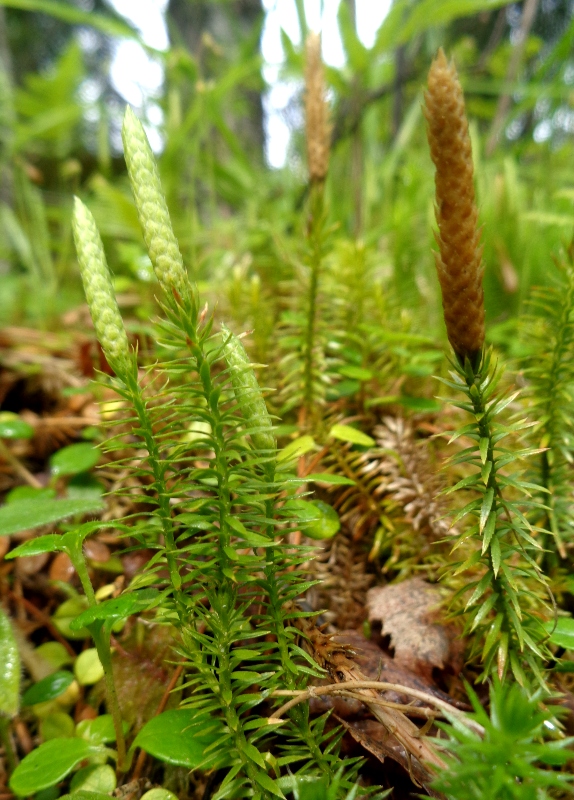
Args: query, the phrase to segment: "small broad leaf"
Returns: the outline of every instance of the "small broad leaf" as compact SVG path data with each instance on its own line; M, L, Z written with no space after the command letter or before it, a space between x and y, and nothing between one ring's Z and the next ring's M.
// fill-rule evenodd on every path
M88 500L101 498L105 491L105 486L91 474L87 473L82 473L72 477L68 484L67 495L72 499L83 499Z
M429 398L410 396L405 395L400 397L396 402L411 411L422 413L438 413L442 408L441 402L435 399ZM426 374L430 374L431 370Z
M574 650L574 618L570 617L561 617L556 622L556 627L553 621L546 622L544 627L550 635L549 640L554 645L570 650Z
M85 610L88 604L87 599L83 596L78 595L63 602L56 610L52 618L52 620L59 632L67 638L79 640L90 636L89 632L86 628L72 629L71 624L76 618L80 614Z
M52 739L66 737L66 738L74 736L75 725L73 719L66 713L59 711L53 711L40 719L40 734L43 741L47 741Z
M139 747L162 762L194 769L204 760L203 754L206 747L216 741L221 735L221 730L207 732L202 734L202 730L212 726L214 721L204 713L189 709L177 709L164 712L151 719L138 733L133 746Z
M44 497L15 501L0 507L0 535L9 535L21 531L58 521L74 515L83 515L91 513L97 513L103 510L104 506L101 500L79 500L45 498Z
M70 788L73 795L78 791L86 791L104 794L109 796L116 788L117 782L115 772L111 766L107 764L100 764L96 765L91 765L79 770L73 777L70 784Z
M5 715L11 718L18 713L20 697L20 676L21 672L19 652L10 620L4 611L0 606L0 716Z
M116 739L116 735L112 716L109 714L103 714L93 719L82 720L76 727L76 735L96 745L114 742ZM124 733L127 733L129 726L127 722L123 722Z
M316 540L332 538L340 528L340 521L337 512L328 504L318 500L309 501L296 499L287 501L283 507L294 514L294 520L304 534Z
M27 541L17 547L5 556L6 559L13 559L17 557L22 557L33 556L44 553L57 552L63 549L62 544L62 536L59 534L48 534Z
M54 476L76 475L88 471L94 467L100 458L100 451L95 448L92 444L85 442L70 445L56 452L50 459L50 465L51 471Z
M12 412L0 412L0 438L11 439L30 439L34 434L34 428L18 416Z
M67 776L81 761L92 756L103 754L105 750L78 738L57 738L44 743L27 755L16 768L9 781L9 786L16 795L26 797L56 784Z
M114 618L124 618L149 608L160 598L158 590L150 588L124 594L117 598L105 601L84 611L70 623L70 630L76 631L89 625L97 620L104 620Z
M74 664L74 673L78 682L82 686L88 686L97 683L104 675L104 670L95 648L89 648L80 653Z
M314 473L306 476L305 480L309 482L325 483L331 485L355 485L356 481L341 475L326 473Z
M366 447L371 447L375 445L375 440L361 431L349 425L336 424L331 429L329 435L339 440Z
M278 462L288 461L299 457L314 449L316 446L315 442L311 436L307 435L296 439L289 444L279 452L277 458Z
M55 641L51 641L38 646L35 650L35 657L40 659L46 667L46 672L50 671L55 672L63 666L73 663L73 658L64 646L59 642Z
M71 672L63 670L55 672L31 686L24 694L22 698L22 703L25 707L52 700L63 694L73 681L74 677Z
M484 465L487 459L489 444L490 443L489 438L485 437L481 437L479 441L479 447L481 460Z
M338 373L346 377L361 381L366 381L371 380L374 376L372 371L364 368L353 365L345 365L339 368Z
M43 498L56 498L56 491L50 487L38 488L26 485L22 485L14 488L5 496L6 503L10 503L22 500L36 499Z
M178 800L177 796L171 792L163 788L156 787L148 791L142 795L141 800Z

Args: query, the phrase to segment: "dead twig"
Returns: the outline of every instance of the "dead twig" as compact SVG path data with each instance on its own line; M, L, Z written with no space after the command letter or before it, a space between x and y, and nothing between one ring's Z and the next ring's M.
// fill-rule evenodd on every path
M357 690L366 689L374 689L380 691L393 691L402 693L435 706L439 715L444 717L450 715L454 716L471 729L480 735L484 735L484 728L461 711L445 701L430 694L398 684L378 681L362 680L352 680L321 686L312 686L305 690L277 690L271 694L277 697L283 696L292 698L273 714L272 721L279 721L290 708L313 697L325 695L345 696L365 702L364 696ZM375 702L376 704L421 717L432 718L437 717L437 712L430 710L392 702L381 698L375 698L369 697L369 703Z

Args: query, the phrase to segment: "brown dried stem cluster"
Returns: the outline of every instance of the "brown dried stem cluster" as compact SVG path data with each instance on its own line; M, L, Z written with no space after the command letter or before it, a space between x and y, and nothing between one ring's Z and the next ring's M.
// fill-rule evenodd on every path
M305 78L306 92L305 97L307 150L309 175L311 183L320 183L324 181L327 174L329 162L331 126L329 120L329 111L325 96L324 68L321 56L321 40L319 35L315 33L310 33L306 42L306 61Z
M448 63L441 48L429 71L424 113L428 122L427 131L431 155L436 168L436 215L439 231L437 237L440 252L435 254L436 266L442 292L444 314L449 341L458 357L463 361L467 356L473 363L481 351L484 340L484 322L482 249L473 181L473 167L470 140L462 90L454 65Z

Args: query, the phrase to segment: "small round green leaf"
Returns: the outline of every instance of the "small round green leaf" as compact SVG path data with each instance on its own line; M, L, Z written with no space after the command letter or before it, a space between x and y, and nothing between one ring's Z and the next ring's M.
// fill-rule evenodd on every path
M25 757L16 768L11 777L9 785L15 794L24 797L34 794L41 790L52 786L67 776L82 760L104 752L102 748L94 746L82 739L76 738L57 738L42 744Z
M73 476L68 484L68 488L67 493L69 498L76 499L97 500L101 498L105 491L105 486L91 474L87 473L83 473Z
M76 596L65 601L57 609L52 618L54 624L62 635L70 639L80 640L88 637L90 633L85 627L81 627L72 629L71 624L88 606L87 599L83 596Z
M76 790L71 794L67 794L60 797L59 800L110 800L110 795L97 792L90 791L84 790ZM38 800L37 796L34 800Z
M421 413L436 413L440 411L442 407L441 403L435 399L429 398L409 396L405 395L398 400L398 403L409 410Z
M93 685L99 681L104 675L104 670L95 648L90 648L83 651L76 660L74 667L74 672L79 684L85 686Z
M178 800L177 796L171 792L165 789L161 788L153 788L142 795L141 800Z
M22 705L29 706L53 700L63 694L73 681L74 677L72 673L68 671L57 671L31 686L24 694L22 698Z
M90 720L82 720L76 727L76 735L94 744L102 744L114 742L116 739L116 735L113 723L113 717L109 714L104 714ZM124 733L127 733L129 726L126 722L123 722Z
M217 731L201 734L201 730L209 726L211 721L205 714L198 714L197 710L185 709L177 709L164 712L151 719L139 732L133 745L139 747L159 760L171 764L194 769L202 762L204 749L221 735L221 731Z
M35 499L37 500L42 498L47 499L56 497L56 491L53 489L48 487L44 488L38 488L26 485L14 487L6 496L6 504L23 500Z
M114 791L117 785L116 775L112 767L106 763L102 765L90 765L79 770L73 777L70 783L70 790L73 795L78 791L86 791L99 793L107 795Z
M59 642L55 641L51 641L38 646L35 650L35 657L41 660L42 664L50 668L51 671L54 672L62 667L73 663L73 658L64 646Z
M67 714L63 712L54 711L40 720L40 732L41 736L44 741L64 737L70 737L74 736L75 726L73 719Z
M60 792L58 786L49 787L40 791L35 794L34 800L58 800Z
M285 508L291 512L296 523L307 537L319 540L333 537L340 530L340 522L338 514L330 505L319 500L308 501L295 499L285 502Z
M54 476L76 475L88 471L94 467L100 458L100 451L95 448L92 444L85 442L70 445L56 452L50 459L50 465L51 471Z
M34 428L19 417L18 415L11 412L0 412L0 438L13 439L30 439L34 434Z
M562 617L557 620L555 628L553 622L547 622L545 625L546 630L550 633L549 641L555 645L570 650L574 650L574 618L570 617Z

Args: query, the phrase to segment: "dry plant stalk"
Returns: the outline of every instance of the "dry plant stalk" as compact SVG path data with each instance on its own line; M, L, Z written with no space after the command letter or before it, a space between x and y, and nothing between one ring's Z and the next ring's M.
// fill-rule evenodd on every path
M321 183L325 180L328 170L330 150L330 138L331 132L328 107L325 97L325 90L324 69L321 54L321 39L319 35L311 32L306 40L305 97L306 123L306 133L309 177L312 184Z
M435 253L436 268L441 286L445 321L449 340L455 352L462 362L467 356L473 363L481 351L484 340L484 321L482 249L473 181L473 167L470 140L462 90L454 64L449 64L441 47L429 71L424 113L427 120L427 133L432 159L436 168L436 215L439 231L437 237L440 253Z

